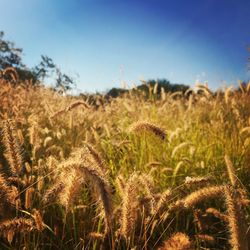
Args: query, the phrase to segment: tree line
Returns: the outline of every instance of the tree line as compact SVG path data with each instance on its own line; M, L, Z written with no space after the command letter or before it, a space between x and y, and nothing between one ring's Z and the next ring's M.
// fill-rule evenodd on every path
M23 49L15 46L13 42L4 39L4 32L0 30L0 70L4 70L8 68L14 68L18 75L20 81L24 81L27 80L33 84L38 84L43 83L46 78L54 78L54 89L61 89L65 91L72 89L76 85L74 78L62 72L57 64L49 57L45 55L41 55L41 59L39 63L32 67L28 67L23 61L22 54L23 56ZM149 95L149 89L154 87L157 83L157 95L160 95L160 91L163 90L168 92L183 91L187 90L189 86L182 84L174 84L169 81L165 79L160 79L156 80L149 80L138 86L137 89ZM111 88L107 93L108 96L115 97L119 96L128 91L126 89L118 88ZM2 77L8 78L8 75L3 75Z

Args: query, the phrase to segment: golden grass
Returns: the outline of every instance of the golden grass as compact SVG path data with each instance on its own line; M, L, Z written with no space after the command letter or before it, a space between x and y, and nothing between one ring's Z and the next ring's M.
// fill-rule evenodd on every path
M249 225L250 132L250 101L248 88L237 91L230 88L224 92L213 93L206 85L197 85L197 91L190 89L185 93L168 93L161 89L161 99L157 94L157 86L150 88L150 95L148 99L136 90L130 91L122 97L108 99L100 95L87 96L62 96L44 87L34 87L23 83L12 85L19 79L11 69L1 73L13 75L10 81L0 78L0 127L1 131L0 154L0 249L143 249L202 249L210 247L214 249L248 249Z
M169 239L165 242L164 241L164 245L157 250L189 250L193 249L192 246L192 245L188 236L182 233L179 232L175 234Z

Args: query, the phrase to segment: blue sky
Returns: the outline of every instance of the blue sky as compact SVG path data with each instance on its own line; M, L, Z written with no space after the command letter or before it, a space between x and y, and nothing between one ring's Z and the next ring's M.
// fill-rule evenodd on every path
M17 46L24 49L24 62L29 66L33 66L39 62L41 54L48 55L61 67L62 71L71 75L78 74L77 87L82 91L104 91L114 86L119 87L124 80L129 86L140 83L140 79L150 79L165 78L174 83L194 84L196 80L208 81L209 86L213 89L224 86L225 82L229 85L240 79L245 80L249 79L250 75L247 71L247 58L249 54L245 47L250 44L250 0L175 0L70 0L12 0L0 0L1 13L0 18L0 30L4 30L6 39L14 41Z

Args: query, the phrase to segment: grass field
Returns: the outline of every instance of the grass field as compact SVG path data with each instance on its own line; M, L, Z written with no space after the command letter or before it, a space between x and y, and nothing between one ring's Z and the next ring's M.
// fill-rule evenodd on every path
M9 249L159 249L163 250L214 249L248 250L250 246L250 218L249 195L250 185L250 84L238 90L228 89L224 91L213 93L204 85L198 86L198 93L191 89L183 93L166 93L156 94L156 89L149 89L149 98L136 91L130 91L123 96L113 99L100 96L63 96L45 87L35 87L23 82L15 85L16 77L12 72L12 80L0 79L0 126L1 130L0 157L1 174L0 179L1 216L0 227L0 249Z

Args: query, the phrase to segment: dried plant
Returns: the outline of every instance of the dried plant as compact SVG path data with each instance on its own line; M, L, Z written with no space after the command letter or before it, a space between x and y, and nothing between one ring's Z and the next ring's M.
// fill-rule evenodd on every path
M233 187L234 186L235 187L237 183L237 176L234 169L233 165L228 155L224 155L226 156L224 158L226 163L228 175L231 183Z
M186 234L179 232L178 232L173 235L166 241L164 243L162 247L158 248L158 250L191 250L193 249L192 244L189 238Z
M206 208L206 213L209 214L211 214L215 217L223 221L228 222L228 216L223 213L222 213L218 210L214 208L208 208L207 210Z
M198 239L198 240L209 244L210 245L214 245L215 243L215 238L212 236L205 234L198 234L194 236Z
M16 134L16 130L12 120L9 119L4 122L3 133L3 141L5 148L5 154L6 158L8 161L10 169L11 174L15 176L21 175L20 174L22 170L22 156L20 146L17 138L18 138Z
M152 133L158 137L163 140L166 138L166 133L163 129L156 125L145 121L138 121L140 122L136 122L131 125L129 130L130 132L134 132L139 133L145 131Z
M33 209L33 216L35 224L37 230L41 232L42 231L44 230L44 223L42 217L42 216L39 210L35 209Z
M242 93L231 88L214 93L205 85L198 86L198 92L192 89L173 93L161 90L161 97L157 86L148 86L149 96L137 89L130 90L122 96L116 98L100 95L81 94L81 96L62 95L45 87L37 86L21 81L10 69L5 72L0 71L0 124L2 135L0 146L0 219L1 249L65 248L74 249L158 249L199 249L209 247L216 249L248 249L247 245L249 222L249 195L250 107L249 96L250 82L246 87L241 83ZM146 135L134 138L125 133L129 123L131 133ZM146 140L152 135L165 141ZM221 162L223 152L228 152L224 157L226 172ZM158 124L168 128L169 136ZM8 74L8 79L3 77L3 73ZM225 174L229 176L227 185Z
M209 186L211 187L206 187L199 190L193 192L187 196L182 200L178 201L179 203L183 205L184 208L191 208L195 206L195 205L204 201L206 201L212 198L221 197L222 197L224 189L224 186Z
M105 174L107 170L107 166L106 168L104 161L101 157L99 153L93 148L93 146L88 143L85 143L86 147L89 152L89 153L93 158L97 165L103 172Z
M0 223L0 231L3 236L8 239L9 242L12 242L12 240L15 234L20 233L27 233L35 229L34 225L32 220L28 219L20 218L15 218L11 220L7 220Z
M238 197L237 189L236 191L233 187L227 186L224 188L225 192L226 204L227 208L228 218L228 222L230 233L230 243L233 250L247 250L248 248L247 229L243 212L240 208L238 203L237 202L237 195Z
M130 177L127 182L124 190L123 195L121 218L121 223L120 234L126 238L127 240L133 231L137 215L137 207L138 205L136 181L138 180L138 176L134 172Z
M187 176L185 179L185 185L190 186L196 186L203 185L208 183L213 179L209 176L203 177L191 177Z
M85 108L89 109L90 107L86 102L82 101L76 101L74 102L65 108L58 111L54 113L51 117L52 119L61 115L62 114L72 110L77 107L79 106L83 106Z
M96 168L96 166L80 165L80 170L88 179L92 180L92 182L98 191L98 194L100 198L101 204L101 211L104 213L105 217L104 216L105 222L105 230L108 231L110 230L110 227L112 215L112 206L111 193L111 189L107 179L106 180L105 176L101 175L99 169Z

